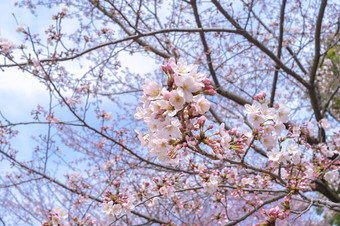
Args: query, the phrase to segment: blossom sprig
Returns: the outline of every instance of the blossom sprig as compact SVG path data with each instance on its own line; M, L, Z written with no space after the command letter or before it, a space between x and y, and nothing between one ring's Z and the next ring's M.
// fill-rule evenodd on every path
M155 177L154 176L153 180L155 184L155 185L152 190L157 191L163 196L166 197L173 197L174 195L174 180L173 182L172 178L168 178L166 174L160 179L159 179Z
M282 132L287 128L283 125L289 121L290 110L285 105L282 100L275 108L268 107L265 98L265 93L255 96L255 99L261 102L255 102L251 105L245 105L246 110L244 111L248 116L249 121L254 127L263 147L268 150L267 154L269 161L273 162L276 164L286 164L289 162L293 163L297 165L302 162L303 154L300 150L299 145L306 145L307 142L300 135L302 129L298 126L289 126L286 134L282 136ZM282 149L283 142L288 139L289 141L284 146L286 147Z
M8 55L12 53L12 52L16 47L13 43L4 38L0 38L0 54L3 54Z
M175 194L175 186L179 186L180 187L186 184L185 176L184 173L178 173L180 174L171 175L165 174L161 177L153 177L152 179L154 183L154 186L152 187L152 191L154 191L165 197L172 198L170 199L174 200L176 199Z
M205 116L210 107L210 102L204 95L215 94L211 82L206 75L199 73L196 65L189 65L182 57L177 63L173 58L169 60L168 64L161 67L167 78L166 88L160 83L146 79L143 88L144 94L140 99L143 105L137 108L136 118L144 121L148 128L148 133L143 134L136 131L142 144L147 147L151 156L156 156L161 162L173 164L177 164L181 161L188 159L186 166L197 175L195 182L201 187L194 188L216 198L216 206L221 200L219 196L223 190L232 189L230 195L237 199L242 195L245 204L241 207L246 211L250 211L265 202L266 193L278 185L283 187L287 195L282 204L283 208L278 207L267 210L263 213L268 217L266 224L271 224L278 219L282 220L290 215L290 197L312 189L316 178L325 180L329 186L336 187L339 175L338 162L329 160L337 154L340 146L340 140L336 136L328 145L322 144L313 146L307 142L307 136L313 135L315 126L310 123L301 126L289 123L290 110L284 101L280 100L274 107L270 107L265 92L255 95L253 104L246 104L244 112L247 117L251 130L226 129L225 123L221 124L217 130L210 124ZM154 177L155 185L153 189L160 196L169 197L176 204L179 209L183 208L182 202L178 201L178 195L174 190L179 184L168 178L159 179ZM261 169L249 162L246 157L251 148L257 149L257 141L263 148L268 158L263 161L265 165ZM229 166L222 170L211 168L210 163L202 162L194 162L191 155L188 157L188 150L204 155L217 164L227 162ZM330 127L329 122L323 119L318 124L320 128L326 129ZM221 215L216 215L216 221L225 220ZM249 192L256 194L252 199L248 199ZM253 170L262 173L256 174L249 173ZM315 155L310 156L310 151L314 151Z
M275 208L272 208L267 211L268 210L263 210L264 214L270 218L264 223L259 225L263 226L270 225L274 225L277 219L283 220L284 219L287 217L288 217L290 212L285 210L281 210L277 205Z
M49 211L49 220L47 222L43 222L42 225L43 226L61 226L65 224L67 224L68 223L64 220L68 218L68 214L67 214L66 210L58 207L55 208L53 208L52 211Z
M97 115L98 120L100 118L106 119L104 120L108 121L112 118L112 114L111 112L107 112L104 110L103 109L101 113L100 111Z
M203 138L202 131L204 124L204 119L199 117L208 111L210 107L210 103L202 94L214 96L215 92L211 83L206 74L197 71L197 65L188 65L185 59L180 58L177 63L172 57L167 64L161 67L167 76L167 88L163 87L162 84L146 79L143 88L144 94L140 99L144 107L138 107L135 116L137 119L144 120L148 127L149 133L145 134L141 134L137 132L139 138L145 146L148 146L149 151L152 156L157 156L160 161L168 163L178 164L179 160L183 154L186 155L186 149L189 142L193 145L197 145L198 141ZM192 132L200 130L200 135ZM179 155L180 150L185 151Z
M231 129L227 131L225 129L225 125L226 124L222 123L219 128L219 133L217 134L221 137L217 139L216 140L219 145L214 145L212 148L214 149L216 156L220 159L227 158L231 157L230 154L235 154L237 155L245 153L244 149L248 144L249 140L250 141L248 136L243 133L238 132L236 128ZM233 153L227 152L230 150L236 151Z
M130 194L129 194L127 189L124 190L124 192L120 192L120 181L115 181L114 184L116 188L116 192L112 193L111 191L107 191L103 200L102 207L102 211L106 216L109 220L114 220L120 216L125 214L129 214L135 207L134 203L135 199L134 195Z

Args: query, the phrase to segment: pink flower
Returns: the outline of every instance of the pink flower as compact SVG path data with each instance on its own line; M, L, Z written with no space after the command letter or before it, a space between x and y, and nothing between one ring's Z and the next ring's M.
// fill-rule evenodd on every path
M300 127L296 126L294 127L293 127L292 131L294 136L298 137L300 134Z
M204 96L198 95L199 96L195 96L194 99L193 99L196 104L195 107L196 111L200 114L205 114L210 108L210 103Z
M243 186L249 187L248 186L253 184L254 180L251 178L242 178L241 182Z
M201 90L204 86L203 84L196 81L195 80L193 77L189 76L178 76L174 78L175 82L175 84L180 88L177 88L178 93L179 93L185 98L186 102L190 102L193 100L193 96L192 93L195 93Z
M112 116L112 113L110 112L105 112L104 117L105 120L110 120Z
M280 104L279 107L278 111L276 115L276 120L274 121L279 121L283 123L287 123L289 120L289 118L290 110L287 108L282 104Z
M259 128L260 127L260 123L261 125L265 120L265 118L259 113L252 112L254 113L250 113L248 117L249 117L249 122L253 124L256 128Z
M331 128L331 125L327 119L323 118L322 120L321 118L320 124L322 128L327 129Z
M103 203L102 204L102 212L106 214L109 214L111 212L113 204L113 201L109 201L111 202Z
M185 101L185 100L182 95L175 90L173 90L170 92L170 96L169 101L171 105L175 107L176 110L181 110L183 108Z
M162 84L156 82L148 79L147 80L146 78L145 83L142 87L145 95L150 98L153 99L157 98L160 95L162 87Z
M195 65L188 65L185 59L184 58L180 58L177 62L177 65L174 59L173 58L169 60L169 65L170 65L172 70L178 75L189 75L192 71L193 70L197 69L197 66Z
M330 183L334 182L335 181L339 182L339 171L337 170L331 170L333 171L329 171L324 175L324 179Z
M210 194L213 194L218 188L218 182L219 184L218 178L217 176L211 175L209 179L209 181L207 181L207 182L203 184L204 191Z
M168 123L167 124L163 129L162 132L163 137L178 137L180 133L179 126L180 126L180 122L176 119L177 120L172 120Z
M122 211L122 206L120 204L116 204L112 206L111 212L115 215L119 215Z
M137 107L136 110L137 111L134 115L135 118L141 120L142 118L143 120L146 114L146 111L142 108L141 107Z
M279 123L274 126L274 128L276 135L280 135L283 130L285 129L285 125L284 124L280 122L281 123Z
M281 155L280 152L279 152L275 149L272 150L266 153L270 161L277 162L279 161Z
M272 108L268 108L268 106L265 102L264 104L262 104L260 108L263 115L265 119L273 119L274 115L274 109Z
M262 143L263 146L267 149L272 149L275 145L276 141L276 137L269 135L267 136L266 136L261 139Z
M52 218L52 224L53 226L57 226L61 223L61 219L58 215L54 215Z
M223 148L225 149L229 149L230 147L230 146L229 142L231 141L231 137L229 136L230 135L225 133L222 137L221 142L222 143L220 143Z
M255 113L256 113L260 111L260 104L256 102L255 101L252 105L246 104L245 107L244 113L250 115L248 114Z
M24 25L19 25L16 27L16 31L20 33L21 32L25 30L26 28L26 26Z
M0 53L4 53L7 54L11 53L14 48L15 50L15 45L7 40L8 39L0 38Z

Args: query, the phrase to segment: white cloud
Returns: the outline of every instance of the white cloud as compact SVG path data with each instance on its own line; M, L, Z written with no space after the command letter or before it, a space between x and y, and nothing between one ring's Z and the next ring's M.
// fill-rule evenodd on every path
M40 102L46 103L48 100L48 92L43 84L41 83L35 78L28 74L24 74L24 73L15 69L7 69L3 72L0 72L0 97L0 109L3 114L11 119L15 119L26 118L25 115L29 114L31 110L36 108L37 104Z

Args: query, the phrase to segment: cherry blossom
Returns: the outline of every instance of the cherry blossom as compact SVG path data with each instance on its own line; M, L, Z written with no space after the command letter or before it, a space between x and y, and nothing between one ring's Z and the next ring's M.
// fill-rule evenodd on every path
M42 221L44 226L59 225L139 225L143 224L172 225L297 225L302 224L327 225L339 210L339 172L340 158L339 97L337 19L333 12L337 7L336 1L241 1L232 4L226 1L110 1L100 0L76 1L18 0L17 6L31 11L39 17L42 9L53 9L51 21L43 19L46 29L40 34L31 26L12 26L15 36L6 32L0 39L1 71L14 77L20 72L43 86L47 99L41 94L27 117L16 118L32 100L19 104L12 113L10 105L0 110L0 162L5 169L1 177L2 220L10 225L35 224ZM10 93L10 101L27 96ZM28 130L32 140L21 142ZM21 15L15 15L16 25L23 22ZM68 211L57 209L53 206L61 206ZM167 62L160 67L154 67L161 62ZM14 86L21 87L19 79ZM3 101L7 101L5 92Z

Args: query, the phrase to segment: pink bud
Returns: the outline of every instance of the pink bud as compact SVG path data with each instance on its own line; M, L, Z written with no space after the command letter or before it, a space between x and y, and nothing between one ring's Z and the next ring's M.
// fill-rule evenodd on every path
M207 86L211 84L211 81L209 79L205 79L202 81L205 86Z
M164 73L165 72L167 74L168 74L167 65L162 65L161 67Z
M120 185L120 181L118 180L117 180L112 183L116 186L119 186Z
M203 92L207 95L211 95L212 96L216 94L217 92L215 90L211 89L207 90L206 90Z
M167 69L169 74L173 74L174 73L169 63L167 66Z

